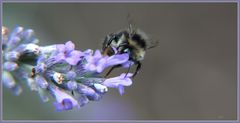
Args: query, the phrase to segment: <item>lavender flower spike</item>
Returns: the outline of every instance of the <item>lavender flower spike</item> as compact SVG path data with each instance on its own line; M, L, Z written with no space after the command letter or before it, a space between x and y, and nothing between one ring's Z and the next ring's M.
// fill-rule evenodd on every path
M47 46L41 46L37 45L38 39L35 38L33 30L29 29L26 30L21 27L17 27L14 31L8 34L7 28L5 28L2 34L3 38L3 49L2 53L3 57L3 68L2 81L5 87L10 89L17 95L21 93L21 85L23 81L29 86L32 91L37 91L43 102L47 102L49 99L49 93L55 98L54 105L58 111L70 110L77 107L79 109L91 101L99 101L108 90L110 88L117 88L119 92L122 96L124 92L124 87L132 85L131 77L134 75L131 73L123 73L119 76L111 78L105 78L102 74L105 68L112 66L121 64L123 68L129 66L132 64L129 60L129 53L121 54L115 54L111 56L106 56L101 54L100 50L95 50L95 52L91 49L84 51L75 50L75 45L70 40L64 44L54 44Z

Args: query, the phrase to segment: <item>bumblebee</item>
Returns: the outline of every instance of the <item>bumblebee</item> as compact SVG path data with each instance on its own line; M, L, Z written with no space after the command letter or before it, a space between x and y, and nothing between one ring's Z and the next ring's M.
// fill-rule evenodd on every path
M102 54L110 56L115 54L119 54L128 53L129 55L129 61L131 61L136 65L137 65L136 69L132 77L134 77L137 75L141 68L141 62L144 58L146 51L147 50L157 46L158 42L152 42L144 32L139 29L133 28L132 24L129 24L129 27L126 29L116 32L117 33L112 33L106 36L103 42L102 49ZM115 65L110 69L106 75L107 76L111 73L113 69L123 66L121 65ZM127 73L129 72L131 65L130 65Z

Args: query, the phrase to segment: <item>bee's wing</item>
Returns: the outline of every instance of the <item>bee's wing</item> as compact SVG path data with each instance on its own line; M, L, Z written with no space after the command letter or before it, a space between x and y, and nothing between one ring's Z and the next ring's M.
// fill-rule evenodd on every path
M151 49L156 47L159 46L159 41L157 40L150 39L147 46L147 49Z

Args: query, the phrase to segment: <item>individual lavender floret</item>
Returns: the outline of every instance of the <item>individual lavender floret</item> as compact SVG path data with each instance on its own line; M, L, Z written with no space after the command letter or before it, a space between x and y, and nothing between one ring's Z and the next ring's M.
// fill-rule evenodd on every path
M71 96L59 88L55 86L49 86L50 93L56 98L56 102L54 104L56 108L58 111L63 110L68 110L73 108L74 107L78 107L78 108L80 107L76 99L75 99Z
M108 87L116 88L118 89L120 94L123 95L124 91L124 86L128 86L132 85L132 80L129 78L132 77L133 74L132 73L128 73L127 75L124 73L123 72L120 76L112 78L106 79L102 84Z
M129 54L118 54L110 56L103 56L99 50L97 50L93 53L91 49L84 51L75 50L75 45L70 40L64 44L56 44L48 46L39 46L35 44L37 40L34 38L32 30L25 30L21 27L17 27L6 39L6 33L1 33L5 36L3 45L4 45L3 53L4 57L3 74L2 76L4 85L18 94L22 91L16 80L16 76L20 77L20 81L25 81L32 91L37 91L41 99L45 102L49 100L49 93L57 100L53 103L57 111L68 110L72 109L75 107L79 108L85 105L91 101L99 101L107 91L109 87L118 89L121 96L124 92L124 86L130 86L132 82L131 78L133 73L128 73L127 75L124 73L117 77L109 78L105 78L101 75L105 68L112 66L121 64L124 65L129 64Z
M56 61L58 61L65 60L68 64L72 65L76 65L80 59L80 56L83 56L83 53L79 51L75 50L74 51L75 45L70 41L69 41L64 45L65 44L60 44L56 46L57 50L57 53L55 57Z
M90 71L95 71L99 73L100 73L106 68L110 66L121 64L127 62L129 58L129 55L127 53L125 54L114 55L109 57L110 56L103 56L100 52L99 50L96 50L94 54L95 55L91 55L85 56L86 60L87 60L87 64L85 65L85 69L89 70Z

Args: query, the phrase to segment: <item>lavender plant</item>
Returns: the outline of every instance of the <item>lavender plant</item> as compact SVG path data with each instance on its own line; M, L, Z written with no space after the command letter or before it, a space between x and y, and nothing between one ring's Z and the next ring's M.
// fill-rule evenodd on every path
M32 29L25 29L22 27L16 27L12 32L8 33L8 29L6 27L2 27L2 56L3 60L2 82L5 87L10 89L15 95L19 95L22 91L21 84L25 83L33 91L37 91L43 102L49 101L49 96L53 96L55 100L54 105L57 111L68 110L75 108L73 107L79 108L91 101L97 101L101 99L104 94L108 91L108 88L116 88L122 96L124 92L124 86L130 86L132 82L131 78L133 74L131 73L123 73L119 76L111 78L105 78L102 74L105 68L116 65L121 64L124 66L129 62L129 54L117 54L110 56L103 56L99 50L94 51L90 49L85 51L75 50L75 46L73 42L69 41L64 44L55 44L47 46L39 46L38 44L39 40L36 38Z

